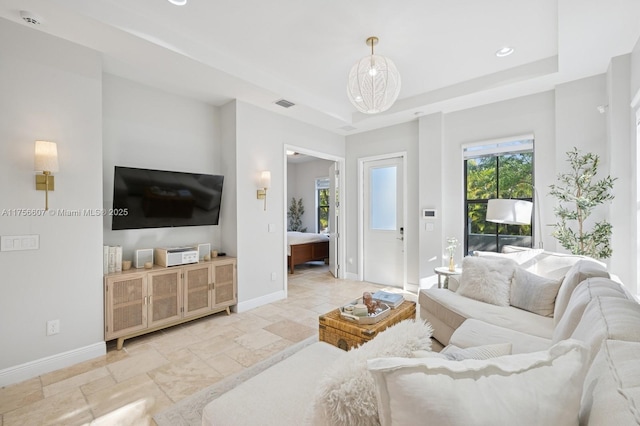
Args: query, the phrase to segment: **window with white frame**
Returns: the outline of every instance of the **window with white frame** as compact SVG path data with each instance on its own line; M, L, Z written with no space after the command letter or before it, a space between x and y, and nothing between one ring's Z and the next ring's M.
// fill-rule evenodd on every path
M329 177L321 178L316 179L316 210L317 228L316 232L321 233L329 233Z
M534 202L533 150L534 146L533 134L506 139L463 145L466 219L465 224L465 252L470 253L477 250L500 252L505 245L513 245L532 247L532 225L514 225L498 224L486 221L487 203L490 198L511 198Z

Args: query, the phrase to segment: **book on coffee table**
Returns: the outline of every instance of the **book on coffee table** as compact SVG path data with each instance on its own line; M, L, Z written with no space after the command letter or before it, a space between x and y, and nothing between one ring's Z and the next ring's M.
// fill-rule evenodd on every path
M373 299L379 301L388 305L393 309L398 307L404 302L404 298L401 294L395 293L379 290L372 294Z

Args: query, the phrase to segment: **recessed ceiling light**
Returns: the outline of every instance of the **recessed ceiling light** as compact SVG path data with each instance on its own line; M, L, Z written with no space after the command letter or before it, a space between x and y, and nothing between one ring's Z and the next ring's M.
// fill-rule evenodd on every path
M182 6L186 4L187 2L187 0L167 0L171 3L175 5Z
M510 55L513 54L515 49L514 48L509 46L505 46L496 51L496 53L495 53L497 57L505 57Z

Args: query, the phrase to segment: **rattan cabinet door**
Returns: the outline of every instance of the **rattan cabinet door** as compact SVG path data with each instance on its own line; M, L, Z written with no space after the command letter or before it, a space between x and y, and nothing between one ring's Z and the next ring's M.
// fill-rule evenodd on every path
M210 311L212 304L210 290L212 287L212 269L210 264L196 265L183 268L184 271L183 276L184 281L183 288L183 317L188 317L198 315Z
M178 320L181 316L181 269L168 269L160 271L148 273L149 299L149 315L148 326L153 327Z
M147 273L131 273L126 275L107 277L105 280L105 315L106 319L105 334L105 340L109 340L147 328Z
M234 259L229 259L231 260L217 261L213 266L213 307L228 306L235 304L237 302L236 275L236 263Z

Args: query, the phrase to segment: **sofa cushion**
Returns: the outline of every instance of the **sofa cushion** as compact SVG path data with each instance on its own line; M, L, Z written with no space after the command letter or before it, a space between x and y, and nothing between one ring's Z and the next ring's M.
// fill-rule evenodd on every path
M368 367L375 379L381 425L439 424L452 426L461 425L578 425L581 389L587 368L586 361L588 350L584 344L577 341L568 340L559 343L546 351L506 356L485 360L473 360L453 361L434 358L396 358L376 359L368 362Z
M609 274L606 270L606 267L599 263L590 260L582 259L575 263L567 273L561 285L556 299L554 311L554 324L557 325L561 319L565 311L574 290L580 283L588 278L595 277L602 277L609 278Z
M496 344L504 342L510 342L513 354L534 352L548 349L552 344L551 339L540 337L514 330L510 328L496 325L474 319L467 319L461 326L457 328L451 337L450 341L450 345L466 348L489 344Z
M609 339L640 342L640 306L636 301L615 297L605 297L597 296L587 306L581 319L571 337L585 342L591 349L591 361L595 356L603 341Z
M581 319L587 306L592 299L599 296L612 297L627 298L626 294L621 285L609 279L600 277L587 279L578 285L573 292L570 300L564 313L554 329L552 340L556 343L561 340L567 339L571 336Z
M532 262L527 262L527 265L521 265L531 272L546 277L559 279L565 276L571 267L580 260L589 260L606 267L605 264L594 259L586 256L545 251L535 256ZM526 252L533 250L529 248L514 246L503 246L503 254Z
M640 424L640 370L637 365L640 358L640 343L614 340L605 340L585 378L580 413L580 425L600 426Z
M463 296L495 305L500 306L509 306L509 299L511 282L517 264L513 260L509 259L492 257L478 257L468 256L463 259L462 266L463 270L460 279L460 283L457 293Z
M536 263L536 258L545 251L542 249L524 249L522 250L514 251L498 253L499 252L474 251L474 256L487 257L494 257L505 258L510 259L514 261L519 265L525 268L532 266Z
M323 378L320 382L313 403L313 413L309 416L311 424L356 425L378 425L378 412L373 378L367 370L366 360L381 357L411 357L414 350L430 350L432 329L429 323L412 320L406 320L388 328L373 339L348 352L334 363L326 370Z
M489 323L510 328L514 330L551 340L553 329L553 318L545 317L510 306L503 307L489 304L461 296L446 289L431 288L420 290L419 301L422 309L426 310L455 330L468 318L474 318Z
M561 280L547 278L532 273L520 267L516 268L510 291L510 304L515 307L529 311L543 316L552 317L554 313L554 306L555 302L561 282Z

